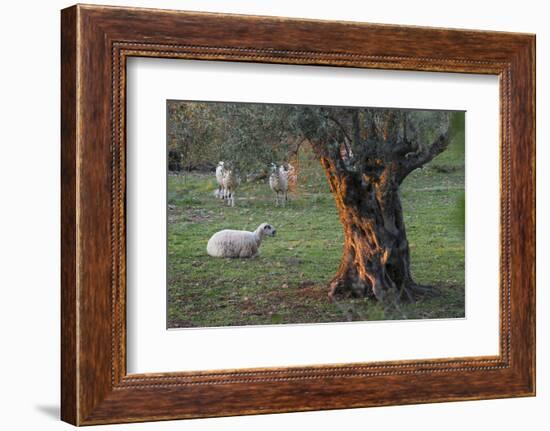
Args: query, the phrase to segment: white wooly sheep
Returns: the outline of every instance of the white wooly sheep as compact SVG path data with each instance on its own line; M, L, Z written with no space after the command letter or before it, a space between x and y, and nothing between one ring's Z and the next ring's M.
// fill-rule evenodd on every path
M227 203L233 207L235 204L235 191L239 185L240 181L237 175L230 169L224 169L222 180L222 199L226 199Z
M271 173L269 179L270 188L276 193L276 198L275 202L277 207L279 204L279 196L281 193L281 201L283 206L285 206L288 199L288 191L291 186L294 187L297 180L297 176L295 168L291 164L278 166L274 163L272 163Z
M238 230L223 230L216 233L209 239L207 246L207 254L214 257L239 258L250 258L258 255L260 246L262 241L265 236L275 236L276 230L273 226L267 223L262 223L254 232Z
M225 162L221 161L217 165L215 174L217 183L218 183L218 187L216 191L214 192L215 196L221 199L223 199L223 177L225 172L224 163Z

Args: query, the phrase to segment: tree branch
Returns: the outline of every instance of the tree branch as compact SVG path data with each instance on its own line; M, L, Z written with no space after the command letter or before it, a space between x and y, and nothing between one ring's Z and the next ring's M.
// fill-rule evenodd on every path
M451 141L450 130L448 130L442 134L427 148L416 155L405 160L402 164L400 179L400 182L414 170L423 166L432 160L446 149L447 149Z
M345 128L337 119L330 115L328 115L327 118L336 124L340 129L348 141L352 142L352 140L347 132Z
M413 152L419 148L414 146L412 141L408 141L405 137L397 142L392 146L388 146L387 153L388 159L396 160L400 160L404 158L406 159L408 154Z

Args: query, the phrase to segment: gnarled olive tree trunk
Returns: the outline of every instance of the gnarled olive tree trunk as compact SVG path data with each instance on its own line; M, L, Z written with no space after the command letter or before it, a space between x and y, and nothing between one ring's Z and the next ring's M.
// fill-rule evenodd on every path
M333 137L340 145L329 145L325 142L310 142L318 155L328 180L343 228L344 238L342 259L338 270L330 283L329 298L334 299L340 297L371 297L383 301L388 295L399 300L414 301L418 295L431 291L430 287L417 285L411 274L409 244L407 238L399 189L404 179L414 170L424 165L446 149L450 141L449 130L440 135L429 145L420 145L407 139L406 133L398 133L398 125L395 119L395 114L390 111L382 120L383 127L370 127L368 139L363 138L358 113L352 111L350 119L329 117L342 133L334 133ZM407 130L406 122L401 118L402 128ZM393 126L393 134L388 132Z
M322 164L334 196L344 234L343 256L338 270L330 284L329 297L350 295L360 297L368 296L383 299L388 292L396 292L401 297L412 300L415 286L410 270L410 256L399 193L399 187L389 168L382 176L383 180L373 181L360 174L353 175L348 172L339 172L334 163L323 157Z

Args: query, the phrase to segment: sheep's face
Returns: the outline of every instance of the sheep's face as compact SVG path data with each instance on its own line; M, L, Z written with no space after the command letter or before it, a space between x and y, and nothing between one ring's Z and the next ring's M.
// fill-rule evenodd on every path
M276 230L272 225L265 223L264 223L260 226L262 234L262 235L267 236L275 236L276 232Z

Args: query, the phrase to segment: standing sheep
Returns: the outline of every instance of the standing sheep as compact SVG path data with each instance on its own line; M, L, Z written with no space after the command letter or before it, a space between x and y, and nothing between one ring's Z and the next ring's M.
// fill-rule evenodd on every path
M209 239L207 246L207 253L211 256L216 257L239 258L247 258L254 257L258 255L260 245L264 236L275 236L276 230L273 226L267 223L262 223L254 232L237 230L223 230L216 233Z
M234 198L235 191L239 185L240 181L238 177L232 169L224 169L222 180L222 198L227 200L228 205L234 207L235 203Z
M224 163L225 162L221 161L217 165L215 174L217 183L218 183L218 187L216 191L215 192L215 196L221 199L223 199L223 177L225 172Z
M284 207L288 199L289 179L289 170L284 165L278 166L274 163L272 163L271 173L269 179L269 183L270 187L276 194L276 206L280 205L279 204L279 194L282 194L281 200Z

